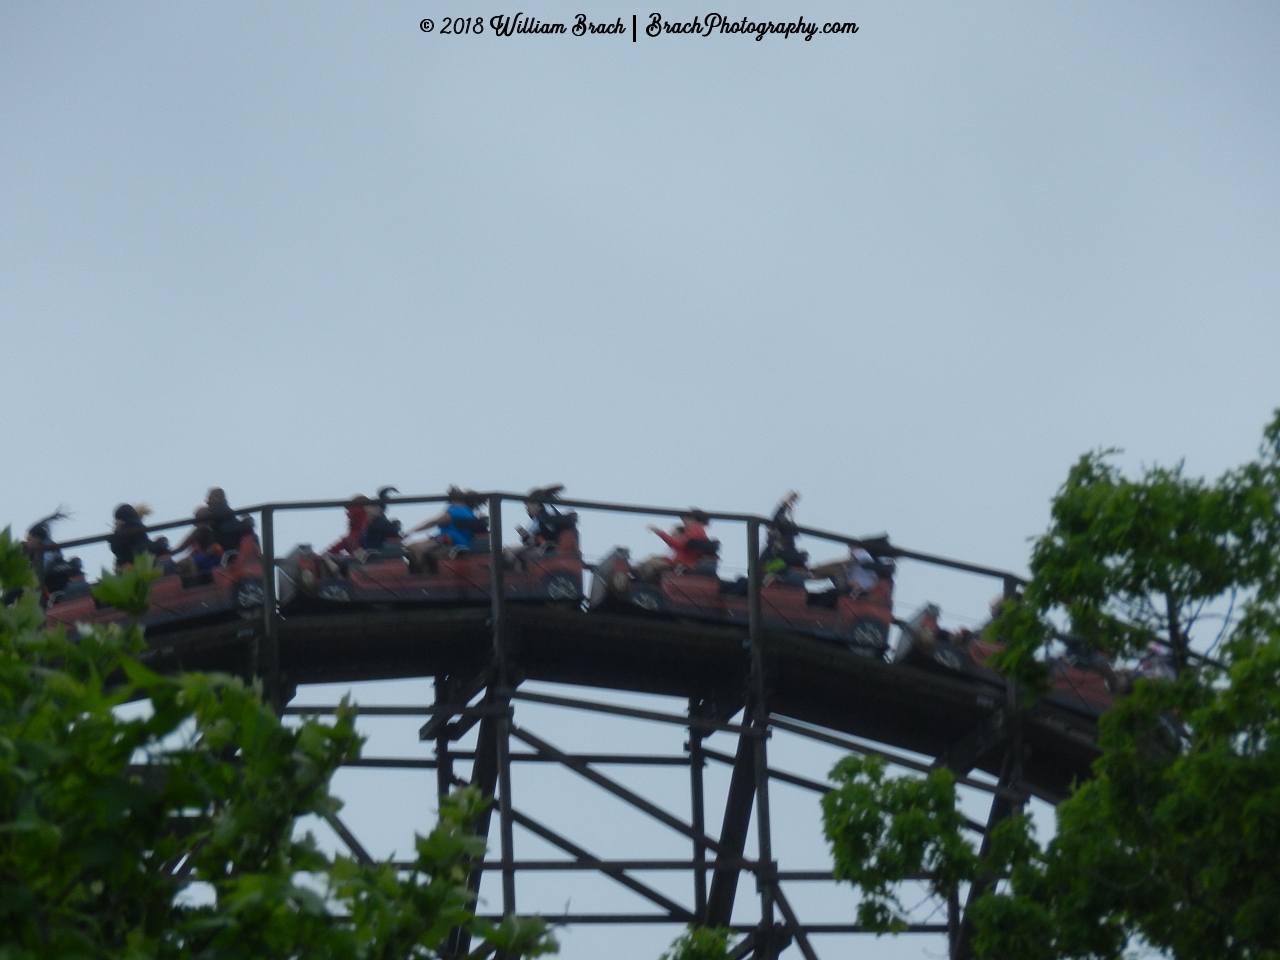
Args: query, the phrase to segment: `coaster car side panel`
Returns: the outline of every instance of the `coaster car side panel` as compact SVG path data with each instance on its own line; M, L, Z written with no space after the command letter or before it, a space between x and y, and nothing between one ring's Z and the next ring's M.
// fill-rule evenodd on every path
M254 534L246 534L241 540L239 549L227 555L223 564L193 577L179 575L166 558L163 562L167 572L151 583L149 609L138 621L150 629L163 629L194 620L222 617L234 613L244 616L252 616L261 609L263 572L260 549ZM73 630L77 624L127 623L131 618L123 612L111 607L99 606L90 593L91 587L80 580L54 596L46 613L48 626L64 625Z
M985 640L969 631L952 632L939 629L937 618L940 611L929 603L901 628L892 658L893 662L965 674L1003 685L1004 678L987 663L989 659L1004 648L1003 644ZM1096 717L1114 704L1114 695L1104 671L1070 664L1064 657L1049 660L1051 690L1045 699L1064 707Z
M298 548L281 562L282 580L288 586L282 593L283 601L293 607L316 601L326 604L390 604L452 602L486 602L492 597L490 542L487 537L477 537L470 549L453 551L437 560L435 569L411 570L401 544L390 544L383 552L360 560L353 558L335 558L330 563L307 548ZM583 565L575 529L563 530L555 542L528 553L516 568L504 570L504 598L519 600L581 601L583 594Z
M719 580L714 563L700 564L695 568L664 571L656 585L636 581L627 549L618 547L593 568L591 609L630 609L709 621L743 624L748 623L748 599L743 584ZM761 622L770 628L792 631L838 642L859 653L880 657L888 646L889 627L892 623L892 580L883 578L870 593L861 596L839 595L815 595L807 590L802 576L770 577L761 589Z

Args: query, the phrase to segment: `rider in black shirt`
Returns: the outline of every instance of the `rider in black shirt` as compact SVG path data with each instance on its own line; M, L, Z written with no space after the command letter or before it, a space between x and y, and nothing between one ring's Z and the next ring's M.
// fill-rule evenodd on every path
M808 553L798 549L795 542L798 532L794 517L794 507L800 496L796 491L789 491L780 502L766 528L767 543L761 555L761 569L766 573L780 573L793 568L804 569L808 561Z
M208 492L206 502L211 514L211 525L214 538L223 551L238 550L243 537L252 533L254 526L252 518L238 516L228 503L224 490L219 487L212 487Z
M397 493L396 488L387 486L378 490L378 500L365 505L368 522L360 534L360 546L363 551L376 552L382 549L386 541L401 537L401 521L391 519L386 516L387 499L391 493Z
M153 542L147 534L143 518L151 512L147 506L136 507L129 504L120 504L114 512L115 532L109 537L108 542L116 561L117 571L131 564L138 554L148 553L154 555L168 553L170 549L166 537Z

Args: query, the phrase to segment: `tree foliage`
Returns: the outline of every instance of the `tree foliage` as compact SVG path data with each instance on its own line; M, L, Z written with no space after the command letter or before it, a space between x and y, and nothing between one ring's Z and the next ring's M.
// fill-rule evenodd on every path
M1035 670L1036 655L1056 633L1053 623L1064 621L1069 632L1116 659L1136 655L1153 642L1169 647L1179 672L1186 670L1193 628L1207 615L1220 624L1223 638L1230 632L1230 618L1238 603L1275 601L1280 581L1280 412L1266 429L1259 458L1211 482L1186 475L1183 467L1146 467L1138 479L1126 478L1111 460L1112 450L1083 455L1051 502L1051 528L1034 543L1030 564L1032 577L1021 603L1010 606L996 627L1008 646L999 664L1018 679L1035 684L1041 677Z
M1092 776L1056 809L1056 836L1041 846L1024 816L1007 819L994 831L985 857L978 856L962 835L953 787L935 773L928 780L884 778L877 763L846 759L833 772L840 786L823 804L838 875L862 887L861 921L881 930L900 929L904 920L893 887L913 875L931 873L934 893L943 894L948 883L1006 879L976 899L970 911L976 955L1003 960L1119 957L1139 943L1184 960L1275 960L1280 957L1280 412L1266 430L1258 459L1211 482L1185 476L1183 468L1146 468L1138 479L1125 478L1104 453L1086 455L1074 466L1052 505L1050 528L1032 549L1032 579L1021 602L1008 605L994 626L1008 646L1000 665L1026 686L1044 681L1042 653L1064 623L1073 635L1118 659L1137 654L1153 642L1169 647L1177 664L1177 680L1159 683L1140 679L1099 722L1099 753ZM1211 622L1216 657L1205 661L1192 652L1193 628Z
M982 899L975 907L978 953L990 957L1047 957L1118 956L1135 936L1179 958L1255 958L1280 956L1280 624L1273 610L1255 609L1233 638L1227 669L1162 685L1143 682L1100 721L1100 757L1091 778L1058 808L1056 839L1014 866L1009 889Z
M839 762L829 775L838 788L822 797L824 831L833 851L835 879L857 885L862 891L857 918L860 925L883 932L904 932L910 922L896 894L900 883L924 876L934 894L945 899L976 875L979 857L962 836L965 818L956 808L953 775L945 767L933 771L925 778L885 778L886 762L878 756L849 756Z
M668 950L658 960L729 960L733 947L731 930L723 927L689 927L674 941Z
M144 645L140 629L87 629L73 642L61 628L50 631L31 591L0 611L0 958L200 958L298 957L373 960L432 956L453 926L469 927L485 939L472 955L534 956L555 950L555 943L540 920L510 920L497 927L476 923L466 880L472 862L484 854L484 842L468 829L485 802L473 792L459 793L442 805L438 826L417 840L414 868L403 874L386 862L370 865L322 852L311 835L298 831L300 817L335 815L340 805L327 788L336 766L359 755L361 741L354 728L355 709L344 703L332 724L284 725L252 688L233 678L198 673L162 678L136 659ZM97 595L136 613L144 609L151 571L139 566L119 578L104 578ZM33 586L32 573L6 531L0 535L0 591ZM118 708L140 699L148 708L125 717Z

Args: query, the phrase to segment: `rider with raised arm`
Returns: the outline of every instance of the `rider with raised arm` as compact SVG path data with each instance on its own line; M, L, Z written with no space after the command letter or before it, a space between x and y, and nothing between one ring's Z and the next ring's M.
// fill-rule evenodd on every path
M438 533L427 539L408 544L411 568L417 569L424 565L434 572L437 567L439 558L454 548L469 549L476 533L485 530L487 522L475 512L484 500L477 493L451 486L447 492L447 504L445 509L412 529L410 533L420 532L434 527L439 528Z
M216 539L213 528L213 511L206 505L200 505L194 512L195 523L192 530L178 545L173 552L178 553L190 548L189 555L176 561L177 572L186 578L190 578L213 569L221 564L224 551Z
M794 508L801 496L793 489L784 496L775 510L771 522L766 525L766 545L761 555L761 568L764 573L778 575L790 569L806 570L808 554L798 549L795 542L798 532L794 516Z
M51 524L67 517L60 509L31 525L22 544L22 550L31 562L37 576L41 592L40 600L41 606L46 606L52 594L65 588L71 577L80 570L79 559L65 560L61 551L51 537Z
M659 583L662 573L678 568L693 568L702 560L716 557L716 545L708 536L706 527L711 518L701 509L693 508L679 515L680 522L670 534L653 524L648 525L647 529L659 536L674 552L671 556L655 555L648 558L636 567L636 577L643 582L654 584Z

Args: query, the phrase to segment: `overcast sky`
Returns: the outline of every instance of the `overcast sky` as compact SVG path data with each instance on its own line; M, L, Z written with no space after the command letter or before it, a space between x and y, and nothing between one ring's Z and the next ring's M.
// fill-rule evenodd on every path
M902 545L1024 571L1028 539L1047 526L1047 502L1080 452L1115 445L1128 465L1185 459L1191 472L1215 474L1251 456L1280 391L1280 8L1273 3L877 3L781 0L659 8L671 20L700 14L859 22L857 35L798 37L512 37L440 35L444 16L499 13L467 3L192 3L0 4L0 312L5 348L0 522L24 527L61 502L76 515L56 531L65 538L104 532L115 503L147 501L162 519L185 515L217 483L237 502L345 496L390 482L406 493L435 493L450 483L517 489L559 480L581 497L764 511L790 486L802 491L801 521L857 534L886 530ZM900 604L938 598L950 615L978 618L993 587L903 571ZM651 8L547 2L527 11L542 20L647 18ZM591 553L623 540L642 553L657 546L640 526L604 522L583 531ZM339 518L316 517L285 532L294 539L331 539ZM869 955L920 956L915 946L865 945Z

